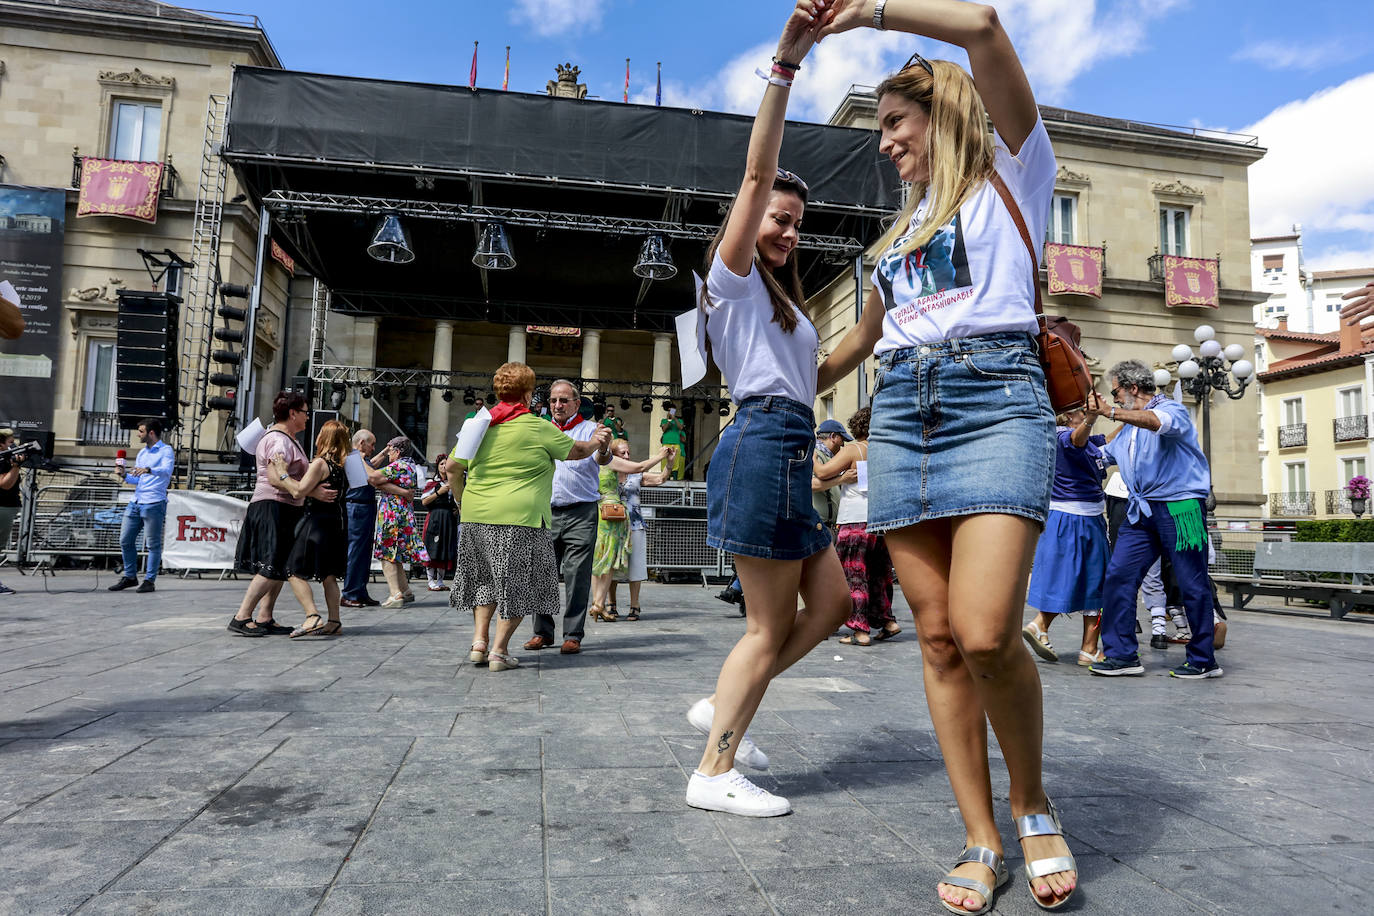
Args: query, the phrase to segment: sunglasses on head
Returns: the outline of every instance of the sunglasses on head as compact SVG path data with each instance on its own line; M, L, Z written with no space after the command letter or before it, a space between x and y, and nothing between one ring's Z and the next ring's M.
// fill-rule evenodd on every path
M776 173L777 180L780 180L795 185L804 195L809 193L809 188L804 180L794 173L779 167Z
M933 77L933 64L917 52L913 54L908 60L902 68L902 70L908 69L914 65L920 65L927 73Z

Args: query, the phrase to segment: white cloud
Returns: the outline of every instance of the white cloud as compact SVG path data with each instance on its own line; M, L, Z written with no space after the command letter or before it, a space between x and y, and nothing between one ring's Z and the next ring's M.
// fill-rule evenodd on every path
M1282 106L1242 131L1259 137L1260 144L1268 149L1266 156L1249 170L1252 235L1259 236L1281 234L1300 222L1311 233L1345 231L1340 243L1323 249L1307 246L1307 259L1324 267L1365 266L1374 247L1374 159L1368 152L1374 145L1374 124L1364 115L1374 109L1374 73L1369 73ZM1337 257L1364 258L1353 265L1330 263Z
M1314 250L1309 246L1304 250L1304 263L1307 268L1314 271L1359 268L1374 268L1374 238L1371 237L1369 245L1362 247L1333 247Z
M530 26L536 34L547 37L599 27L604 12L605 0L516 0L510 17L515 21Z
M1310 70L1351 59L1352 53L1335 41L1302 43L1271 41L1260 41L1241 48L1232 55L1232 60L1252 61L1269 70Z

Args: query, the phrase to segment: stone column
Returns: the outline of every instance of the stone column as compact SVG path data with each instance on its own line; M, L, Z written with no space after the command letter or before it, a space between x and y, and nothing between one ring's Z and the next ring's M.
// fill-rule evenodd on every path
M584 380L598 379L600 375L600 354L601 330L590 329L583 331L582 341L583 345L582 353L581 376ZM583 397L598 390L600 386L595 382L589 382L584 386Z
M653 335L653 356L651 380L657 385L671 382L672 376L671 367L673 334L656 331ZM661 393L656 392L650 417L649 443L645 454L652 454L660 447L661 423L666 417L661 398Z
M429 459L442 450L447 451L451 446L448 436L451 404L443 400L441 390L431 390L429 399L427 447L425 453ZM435 323L432 371L437 372L448 372L452 370L454 321L440 320Z
M526 362L526 332L524 326L511 326L509 330L507 362Z

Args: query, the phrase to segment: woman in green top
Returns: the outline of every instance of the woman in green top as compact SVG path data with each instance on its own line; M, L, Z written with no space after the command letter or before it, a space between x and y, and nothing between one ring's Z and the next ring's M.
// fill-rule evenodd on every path
M685 468L684 449L686 430L684 421L679 418L675 407L667 407L668 416L660 422L661 434L661 444L672 447L675 451L675 455L671 469L670 479L677 480L682 479Z
M610 442L610 430L602 426L591 441L579 442L528 411L536 377L524 363L505 363L494 374L493 389L501 402L491 411L492 421L471 461L450 457L468 472L465 480L454 493L461 505L459 559L449 603L454 607L474 609L475 633L469 657L476 664L488 663L492 672L518 667L518 660L508 653L509 641L525 615L559 613L558 570L550 531L552 486L555 461L583 459ZM488 652L492 616L500 616L496 634Z

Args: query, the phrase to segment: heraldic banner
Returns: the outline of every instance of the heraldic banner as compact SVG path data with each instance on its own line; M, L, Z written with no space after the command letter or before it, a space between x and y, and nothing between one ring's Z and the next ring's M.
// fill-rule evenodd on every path
M76 216L81 217L96 215L119 216L151 223L157 222L158 201L164 166L159 162L109 160L86 157L82 159L81 179Z
M1219 263L1218 259L1204 259L1165 255L1164 260L1164 271L1166 307L1197 306L1219 308L1219 281L1218 277Z
M1102 292L1104 252L1103 248L1052 243L1044 245L1044 262L1046 266L1049 294L1075 294L1101 299Z

